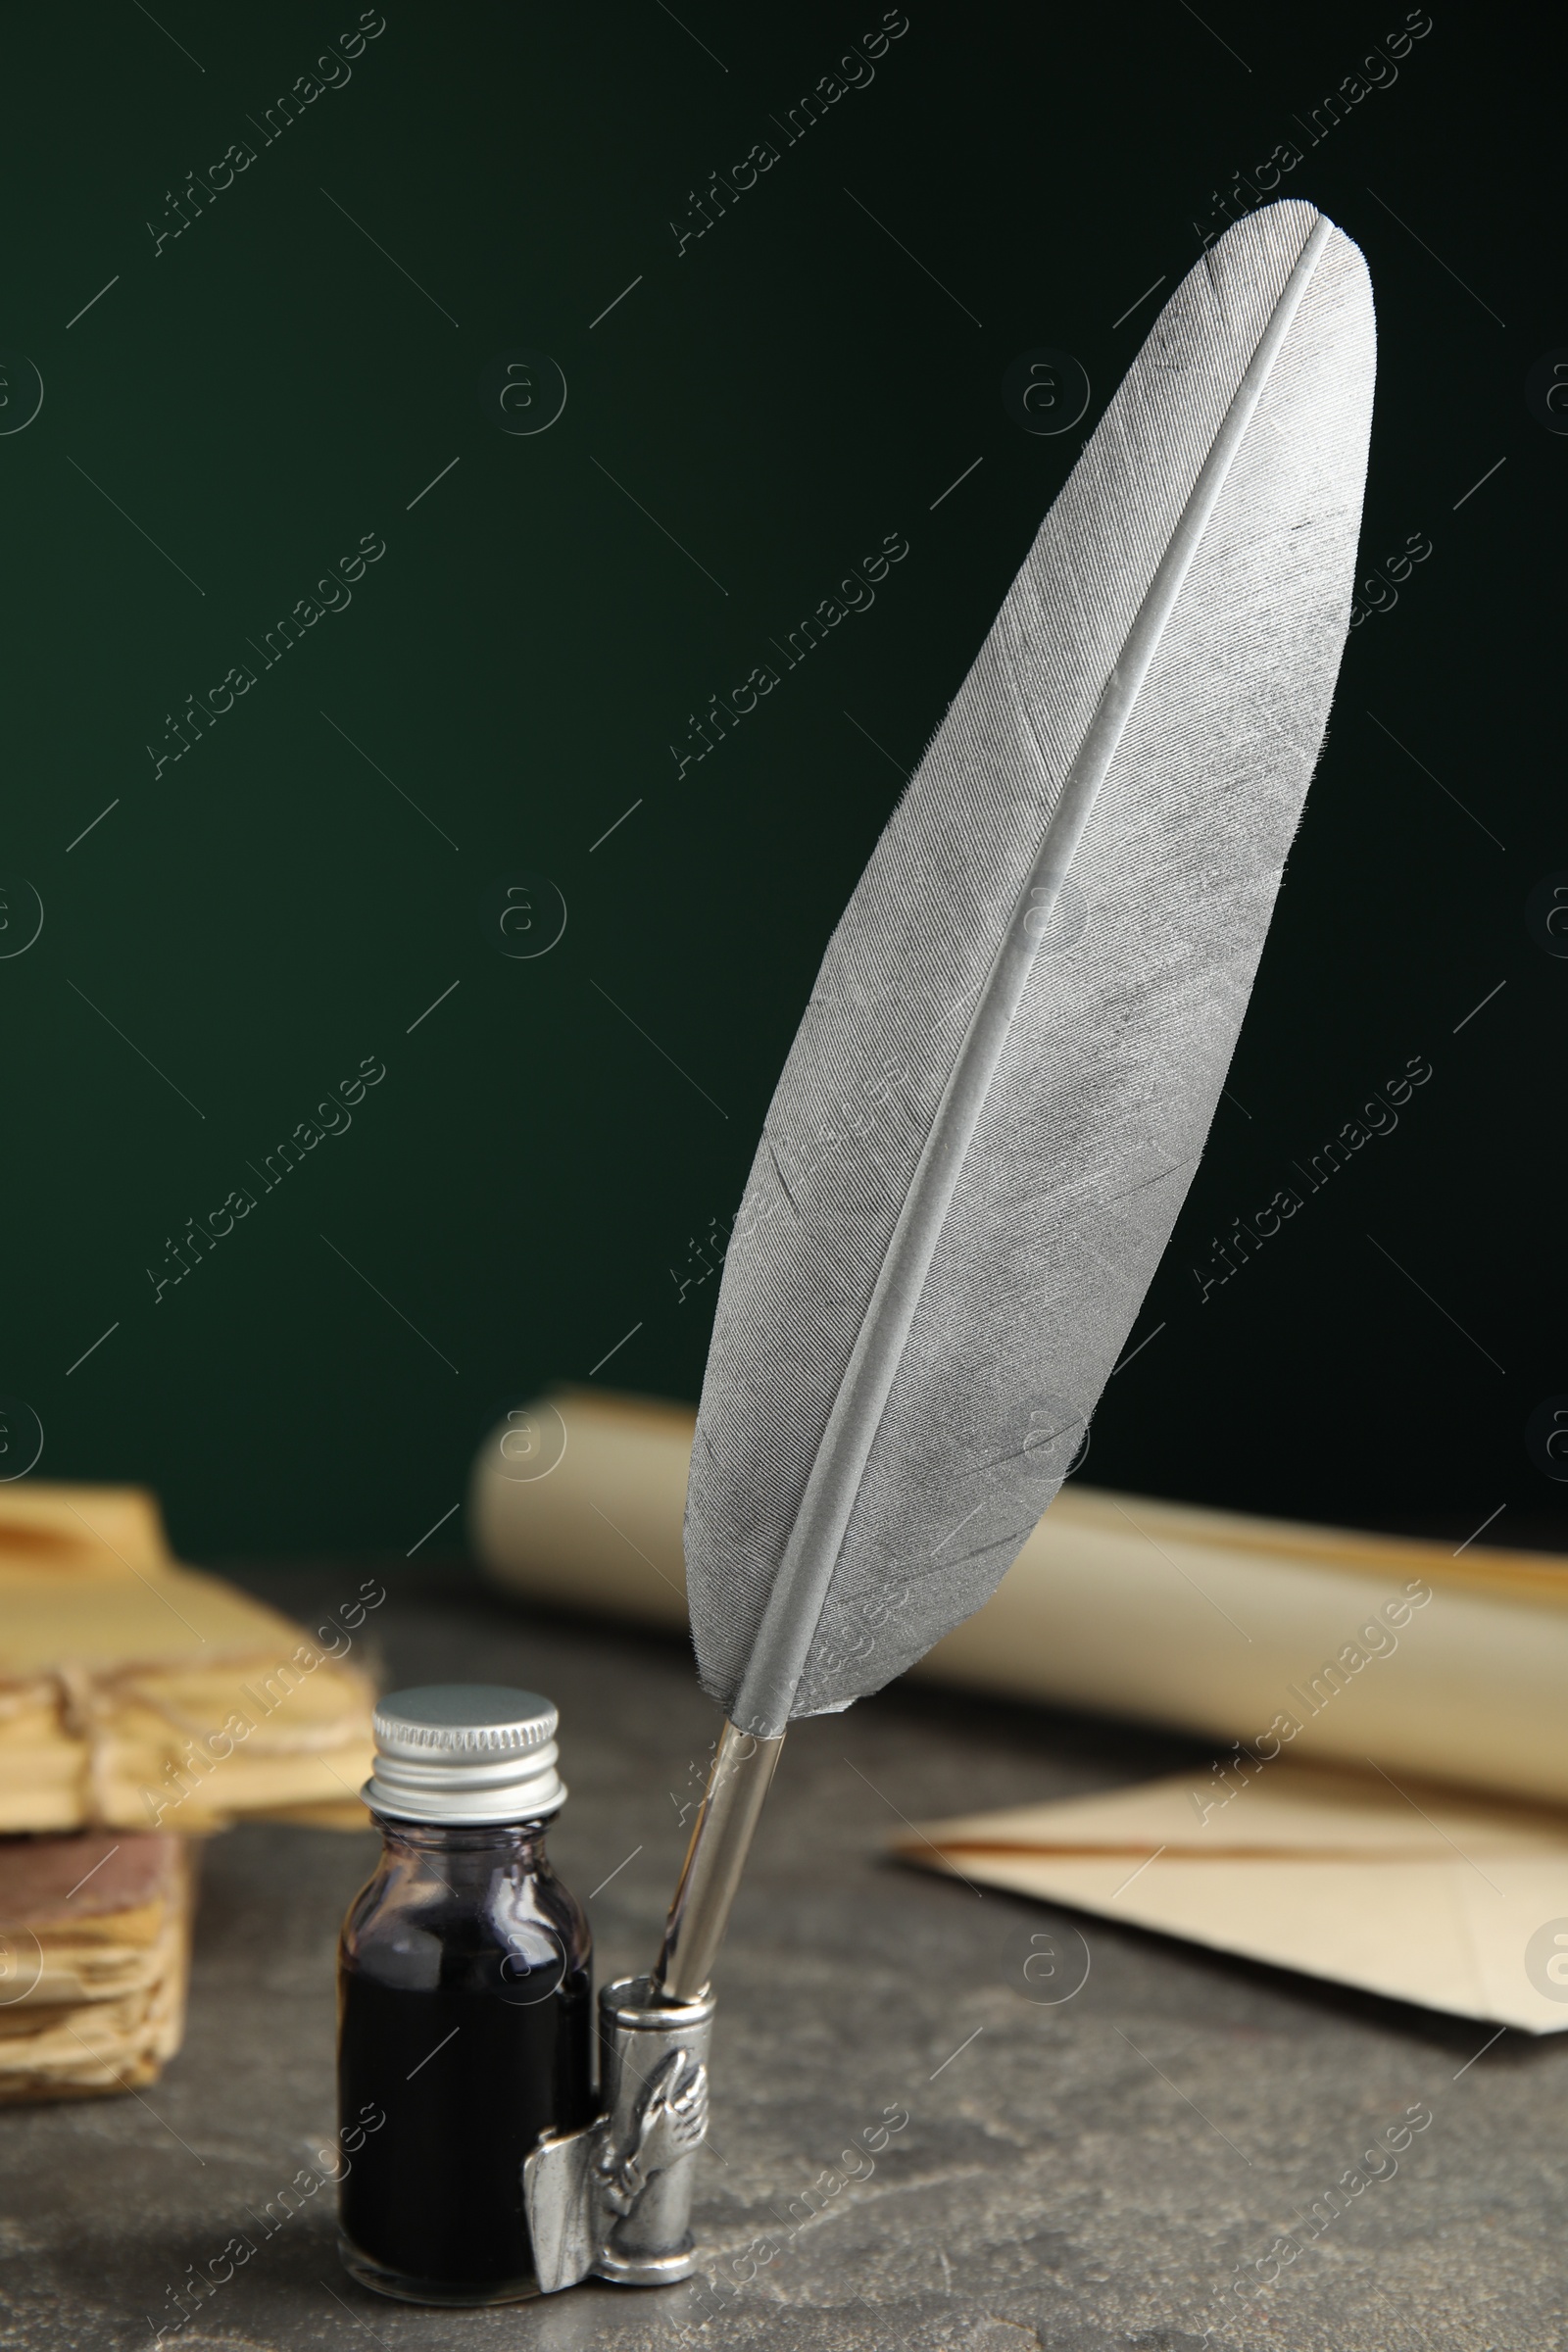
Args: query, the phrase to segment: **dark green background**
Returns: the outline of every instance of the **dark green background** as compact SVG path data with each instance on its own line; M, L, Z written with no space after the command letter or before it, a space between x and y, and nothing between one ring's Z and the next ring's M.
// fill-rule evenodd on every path
M43 894L43 935L1 970L9 1241L0 1384L43 1418L42 1474L153 1482L188 1553L407 1548L453 1503L495 1408L552 1375L583 1376L635 1325L602 1381L694 1396L714 1285L676 1298L692 1236L729 1215L828 930L1082 441L1026 436L999 398L1007 362L1042 343L1079 355L1098 416L1235 167L1250 172L1405 13L1162 9L1084 13L931 9L710 234L675 255L690 189L739 160L881 11L661 9L389 8L352 74L268 148L249 124L359 13L303 6L127 5L12 15L3 150L10 273L0 334L42 370L43 411L0 447L7 594L3 869ZM1567 1388L1558 1239L1565 964L1531 944L1522 909L1532 884L1568 861L1561 792L1562 494L1568 448L1526 413L1527 368L1567 337L1548 18L1438 8L1432 32L1289 178L1363 244L1379 300L1382 362L1363 551L1372 564L1422 529L1435 549L1393 610L1353 633L1319 776L1207 1158L1134 1337L1166 1326L1111 1386L1095 1426L1091 1479L1284 1512L1435 1527L1552 1536L1558 1497L1522 1444L1530 1410ZM1370 1146L1237 1281L1200 1306L1190 1267L1414 1054L1436 1066L1395 1136ZM890 530L910 557L730 742L677 782L670 742ZM197 749L154 783L146 744L368 531L388 554ZM146 1268L368 1054L386 1081L195 1273L155 1306ZM517 867L555 878L570 908L565 938L542 961L507 961L479 934L482 892ZM480 369L519 345L555 355L570 397L548 434L507 437L479 410ZM258 161L155 260L167 194L243 136ZM1369 721L1370 708L1506 848L1502 850Z

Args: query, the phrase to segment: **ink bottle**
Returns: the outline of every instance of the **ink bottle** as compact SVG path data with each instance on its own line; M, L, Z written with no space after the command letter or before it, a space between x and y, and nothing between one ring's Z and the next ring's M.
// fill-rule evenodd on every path
M538 2292L523 2201L522 2164L543 2132L573 2132L594 2117L590 1932L583 1912L545 1858L545 1828L567 1794L557 1773L557 1708L537 1693L484 1685L441 1685L392 1692L374 1710L375 1769L363 1793L385 1845L377 1869L348 1908L338 1947L338 2082L345 2170L340 2176L340 2259L359 2283L403 2300L449 2306L495 2305Z

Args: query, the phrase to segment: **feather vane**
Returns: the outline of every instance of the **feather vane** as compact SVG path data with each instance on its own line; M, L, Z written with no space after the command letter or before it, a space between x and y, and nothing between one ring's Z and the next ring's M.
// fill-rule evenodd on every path
M688 1588L701 1681L742 1730L766 1737L883 1686L988 1597L1060 1484L1164 1250L1222 1089L1324 728L1348 622L1376 357L1370 286L1358 249L1308 205L1283 202L1247 218L1202 258L1166 305L1060 494L837 926L772 1102L725 1261L687 1493Z

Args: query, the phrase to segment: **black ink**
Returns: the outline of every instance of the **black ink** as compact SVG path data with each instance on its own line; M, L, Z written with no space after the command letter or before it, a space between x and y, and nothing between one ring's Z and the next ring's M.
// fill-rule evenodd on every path
M339 2095L344 2122L379 2108L388 2119L356 2156L340 2192L344 2261L361 2282L413 2301L487 2304L531 2291L532 2257L522 2201L521 2164L544 2131L572 2132L593 2118L590 1935L583 1912L545 1859L541 1823L482 1829L437 1827L377 1818L386 1845L381 1865L347 1913L339 1952Z

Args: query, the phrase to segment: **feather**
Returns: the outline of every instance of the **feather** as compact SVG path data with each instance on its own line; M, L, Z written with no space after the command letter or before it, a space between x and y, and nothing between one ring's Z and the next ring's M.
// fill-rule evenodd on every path
M1060 1484L1159 1260L1201 1151L1231 1057L1324 728L1348 621L1372 400L1376 341L1369 280L1357 247L1305 203L1276 203L1234 225L1169 300L1059 495L838 924L775 1093L727 1254L698 1422L684 1539L700 1680L742 1732L773 1740L793 1716L839 1709L896 1676L989 1596Z

